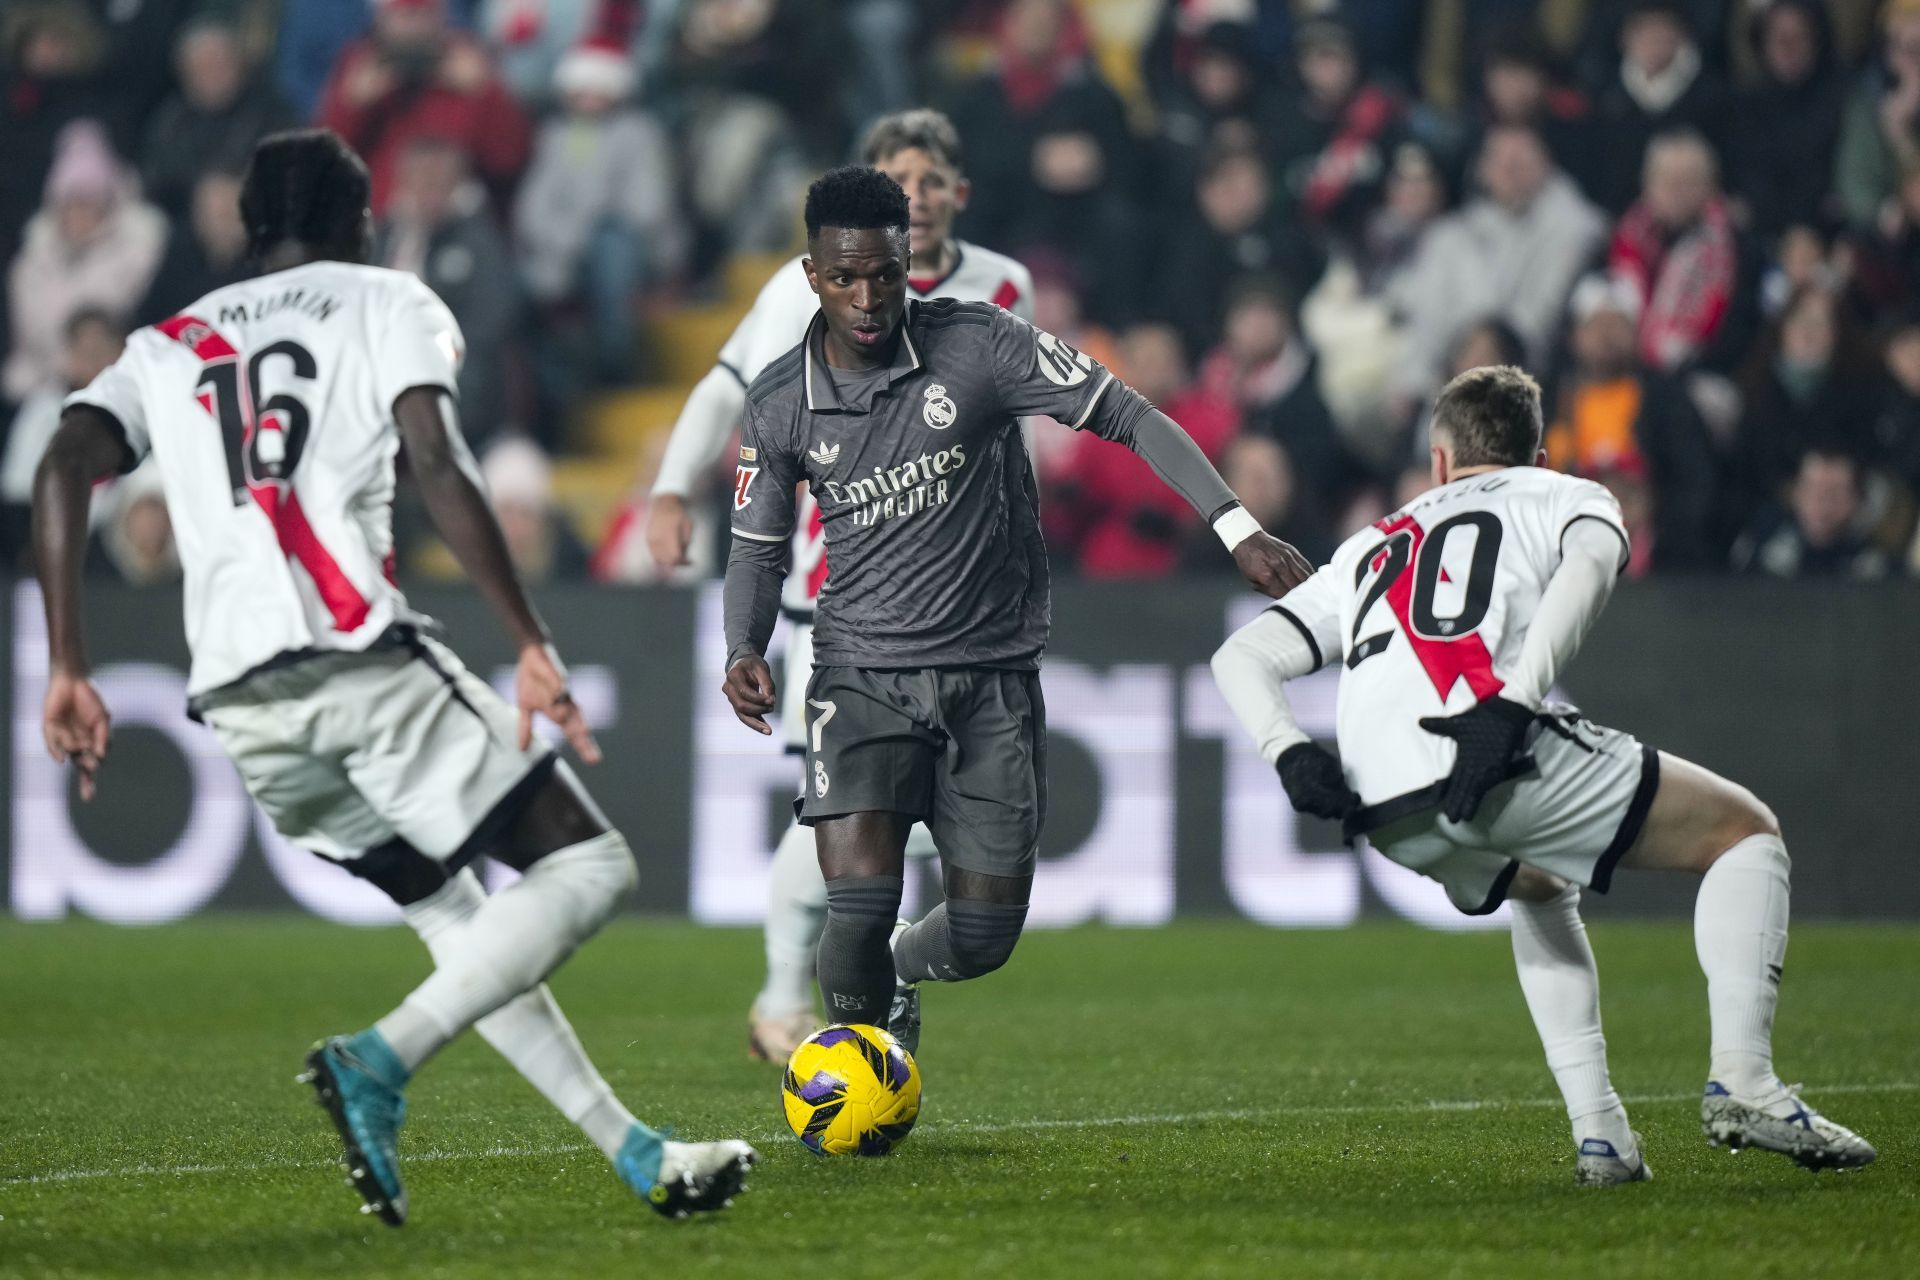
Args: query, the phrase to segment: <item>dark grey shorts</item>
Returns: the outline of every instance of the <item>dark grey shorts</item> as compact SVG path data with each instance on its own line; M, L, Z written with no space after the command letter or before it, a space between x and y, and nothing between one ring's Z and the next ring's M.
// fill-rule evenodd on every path
M806 782L795 808L802 823L860 812L893 811L927 822L945 863L981 874L1016 877L1033 875L1046 804L1045 713L1038 672L981 668L883 670L816 665L807 690Z

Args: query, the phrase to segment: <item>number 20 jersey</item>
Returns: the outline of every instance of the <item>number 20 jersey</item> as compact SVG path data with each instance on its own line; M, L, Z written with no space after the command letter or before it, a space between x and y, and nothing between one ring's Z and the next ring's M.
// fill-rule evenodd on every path
M1628 542L1616 500L1599 484L1530 466L1473 475L1436 488L1347 540L1315 575L1272 607L1309 634L1323 663L1342 662L1335 725L1345 775L1369 809L1420 791L1450 773L1457 750L1452 740L1420 729L1420 718L1456 714L1501 691L1521 652L1529 622L1561 557L1561 536L1575 520L1596 519L1620 535L1623 566Z
M192 655L189 695L216 689L281 656L317 650L363 650L399 621L415 620L392 578L391 514L399 440L391 409L401 392L426 385L453 393L464 344L452 314L412 275L376 267L328 261L307 264L216 290L163 323L133 333L120 360L67 402L96 406L118 420L136 462L151 455L159 471L184 573L186 633Z

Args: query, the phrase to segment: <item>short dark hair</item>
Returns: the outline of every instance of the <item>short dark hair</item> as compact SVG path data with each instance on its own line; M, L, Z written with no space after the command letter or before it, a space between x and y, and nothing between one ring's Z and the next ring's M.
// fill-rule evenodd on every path
M1540 387L1525 371L1509 364L1470 369L1447 384L1434 404L1430 431L1447 433L1452 443L1455 467L1490 465L1513 466L1531 465L1539 450L1543 433L1543 415Z
M318 252L357 253L363 219L370 200L371 182L365 163L338 135L327 129L301 129L267 135L256 145L248 161L240 195L240 207L251 253L257 257L283 241L296 241Z
M827 171L809 187L805 203L804 220L809 238L817 236L823 227L897 230L904 234L909 230L909 209L907 197L899 185L877 169L863 166L844 166Z
M861 156L866 165L876 165L904 150L917 149L925 151L937 161L959 172L963 166L962 144L956 127L946 113L930 108L916 108L883 116L869 128L862 143Z

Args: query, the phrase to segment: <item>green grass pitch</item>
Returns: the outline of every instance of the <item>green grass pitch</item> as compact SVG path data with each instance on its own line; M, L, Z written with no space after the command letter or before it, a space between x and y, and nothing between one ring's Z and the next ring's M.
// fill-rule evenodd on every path
M1880 1162L1857 1175L1810 1175L1767 1153L1710 1151L1696 1125L1706 1050L1704 991L1684 923L1596 927L1614 1069L1657 1176L1652 1184L1594 1192L1574 1188L1566 1124L1518 992L1504 935L1444 936L1386 924L1327 934L1196 923L1153 932L1086 930L1030 936L1002 974L926 995L926 1103L917 1132L891 1159L816 1159L784 1132L773 1068L745 1059L742 1014L757 978L757 934L625 921L587 946L552 984L596 1060L636 1112L691 1137L749 1135L766 1159L734 1211L679 1225L659 1220L617 1183L600 1157L475 1038L456 1044L416 1078L402 1149L413 1219L398 1232L361 1217L335 1166L335 1137L295 1075L310 1040L368 1023L426 971L412 935L271 918L230 918L138 932L83 925L0 926L0 1276L644 1277L1107 1276L1863 1276L1920 1276L1920 929L1805 925L1795 928L1777 1034L1780 1068L1826 1110L1879 1144Z

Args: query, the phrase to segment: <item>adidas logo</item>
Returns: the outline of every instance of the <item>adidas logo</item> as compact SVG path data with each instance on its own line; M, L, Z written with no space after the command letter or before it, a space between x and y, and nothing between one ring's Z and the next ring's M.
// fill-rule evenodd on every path
M808 457L822 467L830 467L836 462L842 449L839 444L828 446L821 442L808 452Z

